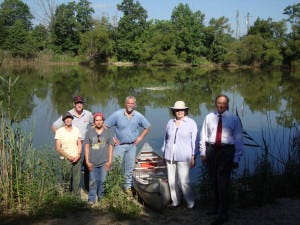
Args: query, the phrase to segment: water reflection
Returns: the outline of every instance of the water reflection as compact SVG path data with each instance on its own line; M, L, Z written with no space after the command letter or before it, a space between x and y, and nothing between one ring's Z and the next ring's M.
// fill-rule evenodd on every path
M137 97L138 110L148 118L152 125L152 129L147 137L147 141L151 142L153 146L160 148L166 123L170 117L169 107L177 100L184 100L190 108L190 115L198 124L200 129L205 115L214 108L214 97L221 92L228 95L230 99L230 109L239 113L245 128L254 138L260 140L262 131L272 130L281 136L281 143L285 143L282 139L287 133L286 129L292 127L300 118L300 95L300 74L278 71L266 71L262 72L240 71L235 72L221 71L206 72L197 68L166 68L134 67L102 67L92 70L77 66L64 67L12 69L2 69L1 74L4 79L20 77L10 91L10 98L8 102L7 88L2 81L0 99L4 111L10 109L17 121L22 121L22 126L28 130L32 130L33 145L40 148L45 145L54 146L53 135L50 130L50 125L60 114L72 107L72 96L80 94L86 98L86 108L92 111L102 111L107 116L117 109L123 106L124 98L128 95L133 95ZM246 151L253 152L252 148ZM276 142L280 139L275 137Z

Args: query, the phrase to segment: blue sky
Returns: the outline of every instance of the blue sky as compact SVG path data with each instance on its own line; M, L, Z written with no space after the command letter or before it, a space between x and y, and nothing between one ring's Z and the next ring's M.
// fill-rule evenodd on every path
M287 17L283 13L284 8L289 5L299 3L299 0L230 0L139 0L139 1L143 8L147 10L148 15L148 19L170 19L172 11L180 2L185 4L187 3L193 11L199 10L205 14L205 20L206 24L211 18L217 18L224 16L229 19L232 29L236 30L236 20L237 12L239 12L239 26L241 35L245 33L247 25L246 24L246 17L249 12L249 22L251 26L258 17L263 19L272 18L273 21L278 21ZM111 17L116 16L120 19L121 13L117 10L116 5L122 2L122 0L89 0L92 4L92 6L95 10L95 17L100 18L103 14ZM58 4L70 2L70 0L51 0ZM22 0L30 6L36 1L35 0ZM32 11L33 15L34 11Z

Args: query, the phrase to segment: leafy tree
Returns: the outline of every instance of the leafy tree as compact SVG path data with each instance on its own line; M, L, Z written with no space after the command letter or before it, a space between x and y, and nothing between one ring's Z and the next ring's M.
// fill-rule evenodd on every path
M0 48L3 48L3 44L7 35L7 31L5 26L4 23L4 18L0 17L0 32L1 30L0 35Z
M264 47L264 39L259 35L248 35L241 39L241 43L239 51L238 49L239 55L239 63L242 64L248 65L259 66L261 65L263 59Z
M117 5L117 9L124 13L120 20L118 26L116 33L116 52L118 60L127 60L135 62L139 61L138 55L136 52L140 47L137 41L141 36L145 30L147 30L148 25L146 20L147 18L147 11L141 6L139 2L135 2L132 0L123 0L122 3Z
M299 39L300 33L300 3L298 3L286 7L283 14L284 14L290 17L288 19L288 22L290 22L292 26L292 37L295 41L295 39Z
M90 7L90 2L86 0L80 0L77 5L75 1L66 4L62 4L57 7L55 14L53 18L51 29L52 39L54 46L54 50L61 53L64 52L68 52L76 55L80 46L80 34L88 31L92 29L93 27L92 13L94 13L94 9Z
M256 67L265 66L281 66L283 58L281 54L279 49L277 48L276 43L272 40L265 40L261 35L257 34L258 35L248 35L244 37L238 42L235 43L235 46L232 46L235 52L236 56L232 55L233 54L225 56L229 58L232 57L232 59L237 60L238 64L256 66Z
M110 33L108 24L106 18L102 18L100 22L96 24L94 29L86 32L85 33L81 35L81 41L80 52L85 55L89 56L90 60L97 61L95 62L100 62L107 61L108 59L112 54L112 40L110 37Z
M285 50L285 58L286 62L292 64L298 60L299 62L300 56L300 39L296 40L289 40L287 47Z
M226 45L234 39L229 34L233 32L232 31L229 24L229 20L224 17L222 17L218 19L214 19L214 18L210 20L209 25L205 30L206 38L205 43L208 48L208 50L207 59L208 59L215 62L219 62L223 61L224 56L226 52Z
M140 46L138 53L140 62L150 62L156 64L162 64L160 63L169 64L174 64L178 62L178 59L175 53L175 37L176 39L175 33L173 30L172 22L168 21L157 20L153 22L155 23L150 24L149 29L147 29L139 40Z
M285 21L273 22L271 18L269 18L266 20L265 20L258 18L254 23L254 25L250 27L249 32L248 30L248 35L255 35L259 34L265 39L271 39L273 40L278 39L285 38L286 26Z
M248 35L255 35L259 34L265 39L272 39L273 37L272 24L272 20L273 19L269 18L266 20L262 20L264 19L257 18L257 19L254 23L254 25L249 28Z
M4 0L0 7L0 16L3 21L4 25L8 27L14 25L17 20L21 21L24 25L25 30L30 30L32 26L31 20L34 18L30 12L30 9L27 4L24 3L20 0Z
M64 52L72 52L73 54L77 54L80 42L80 35L78 27L79 27L75 16L76 5L75 2L70 2L67 4L62 4L57 7L53 21L52 36L53 42L56 47L56 49L55 50L61 53Z
M283 56L287 44L286 31L286 25L284 21L275 22L274 23L270 17L266 20L265 20L258 18L250 28L248 32L248 35L260 35L265 41L265 45L264 50L265 48L264 57L264 65L270 65L277 66L282 64Z
M30 34L30 38L32 39L33 44L37 50L41 51L45 49L46 49L47 45L49 41L49 35L48 31L45 26L41 25L36 25Z
M288 63L292 63L300 59L300 2L296 4L292 5L285 8L283 14L284 14L290 17L287 19L290 23L292 27L291 40L289 40L287 47L285 51L285 58L287 62Z
M272 23L273 39L273 40L276 44L276 45L280 50L280 51L283 56L283 53L286 47L288 37L287 36L287 28L286 23L284 20L280 20L282 21L274 22Z
M76 10L77 11L76 18L79 25L79 31L83 33L88 31L92 29L93 27L93 23L92 14L94 13L94 9L91 7L90 6L91 3L89 1L85 0L81 0L77 3Z
M275 42L270 40L271 41L266 41L264 46L265 50L264 54L263 55L263 61L262 66L281 66L283 61L283 57L280 52L280 50L277 46Z
M233 40L233 41L229 43L226 47L226 53L223 58L223 63L224 65L235 64L239 65L240 63L239 57L240 53L241 45L241 41L239 40Z
M153 56L153 58L152 63L155 64L171 65L177 64L179 61L175 53L175 51L174 47L173 47L168 50L159 52Z
M19 56L27 58L32 58L35 54L35 50L32 46L32 43L30 42L29 33L26 29L26 28L23 22L19 20L17 20L13 26L9 27L7 34L8 34L4 44L5 49L9 49L12 52L13 56Z
M5 0L1 3L0 8L0 26L1 30L0 35L0 46L4 47L3 45L8 42L6 39L11 31L11 27L15 25L16 21L19 21L18 24L21 23L23 24L22 29L26 30L24 31L28 31L32 28L31 20L33 17L27 4L26 4L19 0ZM7 48L7 43L6 46Z
M204 24L203 26L204 19L204 15L199 10L193 13L188 4L184 4L180 3L177 7L174 8L172 12L171 19L176 38L175 49L177 55L181 61L189 63L195 63L199 57L207 52L207 48L204 45Z

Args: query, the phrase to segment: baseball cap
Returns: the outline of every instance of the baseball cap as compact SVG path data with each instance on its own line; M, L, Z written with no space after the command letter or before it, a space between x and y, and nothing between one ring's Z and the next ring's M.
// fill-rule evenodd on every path
M78 102L84 103L84 98L81 96L77 96L73 98L74 103L80 103Z
M72 118L73 119L74 118L72 114L71 113L67 111L68 112L65 112L62 116L62 121L63 121L67 118Z

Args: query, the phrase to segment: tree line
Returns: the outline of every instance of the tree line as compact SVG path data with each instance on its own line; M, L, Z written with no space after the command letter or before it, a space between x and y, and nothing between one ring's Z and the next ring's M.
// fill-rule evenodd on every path
M14 57L20 57L28 59L34 59L41 53L67 54L73 56L84 56L95 63L104 62L128 62L156 65L173 65L182 64L195 65L218 64L227 66L232 65L242 65L262 67L271 66L291 66L300 62L300 3L288 6L282 10L287 19L279 21L274 21L270 18L266 19L257 18L244 36L235 38L227 17L211 18L206 26L204 22L205 15L200 11L192 11L188 4L180 3L173 8L170 20L148 20L147 12L138 1L124 0L116 6L122 15L118 21L111 22L107 16L103 16L99 19L93 18L94 10L88 0L72 1L55 6L50 4L50 0L41 1L35 0L39 2L48 3L48 9L42 7L45 11L44 15L49 22L45 24L40 24L33 26L33 16L28 5L20 0L4 0L0 6L0 52L9 52Z

